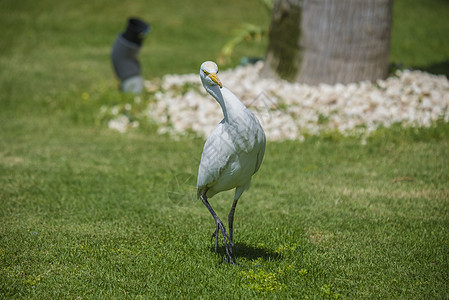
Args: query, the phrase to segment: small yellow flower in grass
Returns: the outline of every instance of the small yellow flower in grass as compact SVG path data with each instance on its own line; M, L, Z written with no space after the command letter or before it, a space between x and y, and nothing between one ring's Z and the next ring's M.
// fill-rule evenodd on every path
M27 278L23 280L23 283L28 285L33 286L38 285L42 278L42 275L33 276L31 275L29 276L27 276Z
M260 257L252 261L252 265L257 266L262 265L262 258Z
M86 101L89 99L89 94L87 92L83 92L82 95L81 94L83 100Z
M288 265L287 265L283 268L287 271L289 271L294 269L296 267L292 264Z
M308 273L307 269L301 269L297 272L301 275L304 276L306 276Z
M279 282L275 273L270 272L266 272L260 269L256 271L251 269L248 271L242 271L238 274L244 278L246 282L245 286L251 289L259 292L266 293L274 292L282 290L285 286L284 284Z
M328 285L325 285L321 287L321 291L323 295L327 298L332 299L338 299L342 297L342 295L334 292L332 288Z
M295 244L287 245L279 245L279 247L274 251L277 253L281 255L285 255L287 252L296 250L296 249L298 245L297 243L293 243Z

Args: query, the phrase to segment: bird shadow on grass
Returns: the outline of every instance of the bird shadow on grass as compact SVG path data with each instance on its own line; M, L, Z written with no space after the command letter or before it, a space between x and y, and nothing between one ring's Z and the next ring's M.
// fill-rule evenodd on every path
M251 261L259 259L266 260L278 260L282 259L282 255L279 253L270 250L264 247L259 247L261 246L256 247L243 243L236 243L233 249L233 258L237 260L243 258ZM226 260L226 254L225 256L226 251L224 246L219 246L217 250L217 254L223 257L224 260ZM211 252L215 253L214 245L210 247Z

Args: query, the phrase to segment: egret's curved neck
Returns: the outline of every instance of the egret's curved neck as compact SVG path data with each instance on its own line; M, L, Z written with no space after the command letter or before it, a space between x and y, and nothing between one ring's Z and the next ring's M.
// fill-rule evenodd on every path
M206 91L214 97L220 105L222 109L224 117L225 122L227 122L229 121L228 117L228 113L227 109L226 104L225 102L219 86L218 85L214 85L210 86L209 85L205 85L205 87Z

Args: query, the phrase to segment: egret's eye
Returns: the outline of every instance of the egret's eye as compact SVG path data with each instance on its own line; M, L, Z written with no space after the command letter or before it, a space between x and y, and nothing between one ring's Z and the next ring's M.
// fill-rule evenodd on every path
M205 70L203 70L204 73L207 77L210 73Z

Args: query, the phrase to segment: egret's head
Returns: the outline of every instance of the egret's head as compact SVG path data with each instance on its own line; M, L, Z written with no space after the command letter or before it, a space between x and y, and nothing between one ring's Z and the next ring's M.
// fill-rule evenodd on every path
M217 75L218 71L218 67L217 64L211 61L206 61L201 65L200 72L200 77L204 85L213 86L213 85L217 85L221 88L222 88L222 84L220 80L218 79Z

